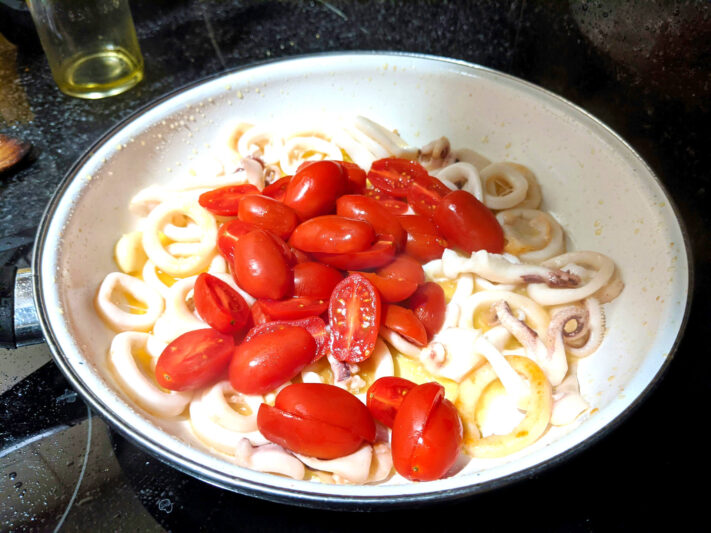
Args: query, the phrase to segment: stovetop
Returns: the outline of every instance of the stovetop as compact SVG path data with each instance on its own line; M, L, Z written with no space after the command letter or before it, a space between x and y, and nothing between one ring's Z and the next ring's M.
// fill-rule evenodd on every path
M130 92L97 102L67 98L56 89L26 9L20 1L0 0L0 132L26 140L33 146L30 156L17 168L0 175L0 263L29 267L29 249L44 208L67 168L99 135L128 114L169 90L222 70L262 59L329 50L407 50L464 59L518 76L562 95L607 123L635 148L659 176L682 214L693 248L696 277L693 308L685 336L663 380L636 411L606 437L563 464L496 491L445 504L383 513L336 513L270 503L220 490L175 470L137 448L92 413L55 368L45 344L0 353L0 531L164 531L235 529L251 531L362 531L396 526L406 530L439 529L462 523L465 529L567 531L656 530L669 525L681 530L702 530L705 523L703 496L696 483L708 473L708 453L701 435L709 396L711 369L705 330L711 311L711 286L706 275L711 264L709 190L711 171L711 8L707 2L487 1L478 2L382 1L216 1L133 2L132 9L146 65L146 79Z

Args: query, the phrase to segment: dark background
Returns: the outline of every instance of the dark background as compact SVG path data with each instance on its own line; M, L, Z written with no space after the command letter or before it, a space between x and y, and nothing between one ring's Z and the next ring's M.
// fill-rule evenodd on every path
M401 50L445 56L477 63L517 76L560 94L607 123L637 150L662 180L686 225L696 267L693 303L686 334L663 380L625 422L583 453L532 479L453 504L386 514L402 530L429 529L579 531L647 531L671 527L683 531L708 529L706 507L709 446L702 433L709 415L711 369L706 321L711 317L709 277L709 182L711 175L711 6L708 2L484 1L479 2L345 1L132 1L132 10L145 63L146 79L130 92L105 100L87 101L67 97L56 89L27 11L14 0L0 1L0 32L10 44L0 47L0 131L33 143L31 155L20 167L0 175L0 239L35 232L45 205L70 164L106 129L156 97L202 77L259 60L331 50ZM112 441L125 474L136 491L156 483L170 488L176 508L168 515L155 508L155 501L141 500L165 527L173 530L232 527L241 530L378 530L384 515L335 513L300 509L257 501L213 489L150 460L150 468L136 467L149 460L116 434ZM107 531L120 526L106 523Z

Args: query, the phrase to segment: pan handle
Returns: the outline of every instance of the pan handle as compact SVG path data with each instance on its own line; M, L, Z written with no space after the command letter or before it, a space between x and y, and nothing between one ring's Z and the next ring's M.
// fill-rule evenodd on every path
M43 336L38 316L34 304L32 284L32 273L30 269L18 269L13 266L0 267L0 348L14 348L43 342Z

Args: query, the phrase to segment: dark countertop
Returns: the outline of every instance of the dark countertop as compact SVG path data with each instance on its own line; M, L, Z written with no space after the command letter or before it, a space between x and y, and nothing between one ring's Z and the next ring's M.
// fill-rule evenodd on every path
M451 504L387 513L387 518L407 530L443 528L455 520L468 529L567 531L653 530L672 525L681 530L702 530L705 518L703 479L709 472L708 448L699 434L711 390L711 367L704 329L711 314L711 287L707 274L711 261L709 192L711 175L711 5L707 2L555 2L313 1L173 1L133 2L132 11L146 64L144 81L126 94L92 102L64 96L55 86L27 11L15 0L1 0L0 5L0 132L24 139L34 145L29 158L18 168L0 175L0 243L9 248L10 236L32 235L55 188L73 161L104 131L135 110L168 91L221 70L264 59L329 50L401 50L447 56L485 65L543 86L576 103L612 127L643 156L663 182L684 220L693 252L695 267L694 301L686 333L663 380L625 422L581 454L527 481ZM92 416L93 426L84 421L66 431L80 429L79 442L94 434L90 464L67 459L67 478L98 472L91 494L80 488L76 499L69 499L74 486L46 494L35 478L33 491L45 502L42 510L22 513L7 494L0 496L0 529L52 529L59 523L68 502L76 504L63 526L68 530L161 530L216 529L229 525L246 530L363 531L385 516L305 510L259 501L215 489L171 469L148 457ZM51 363L31 378L49 390L64 390L58 370ZM83 406L67 391L65 416L86 417ZM39 453L59 479L61 451ZM14 482L12 464L0 454L0 472ZM29 370L7 377L12 384L25 377ZM21 265L22 253L11 260Z

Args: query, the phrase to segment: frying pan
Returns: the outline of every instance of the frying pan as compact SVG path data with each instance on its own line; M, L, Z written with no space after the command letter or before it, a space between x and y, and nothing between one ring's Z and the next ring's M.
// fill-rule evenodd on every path
M588 113L554 94L526 82L480 66L444 58L402 53L325 53L262 63L220 74L185 87L148 105L103 135L70 169L45 212L35 242L32 271L18 278L19 289L33 288L33 307L21 293L15 297L16 321L23 325L18 340L34 336L38 324L58 366L81 396L128 439L178 469L223 488L280 502L328 508L392 507L464 497L528 477L583 450L620 422L639 404L669 365L688 316L690 278L688 244L672 202L649 167L620 137ZM156 419L131 402L120 390L106 364L112 334L96 314L91 301L104 275L116 269L111 253L116 240L137 223L127 208L129 200L140 188L174 179L216 148L218 130L226 120L238 119L257 124L283 119L311 121L315 115L339 117L361 114L399 131L404 139L419 146L445 134L456 148L473 148L493 160L514 160L530 166L541 182L545 208L566 228L569 249L594 249L611 257L620 269L626 286L620 297L606 307L608 328L602 348L579 364L581 392L593 409L579 421L561 430L549 431L536 445L507 458L468 466L452 477L428 483L391 482L373 486L329 485L291 479L243 469L198 442L184 422Z

